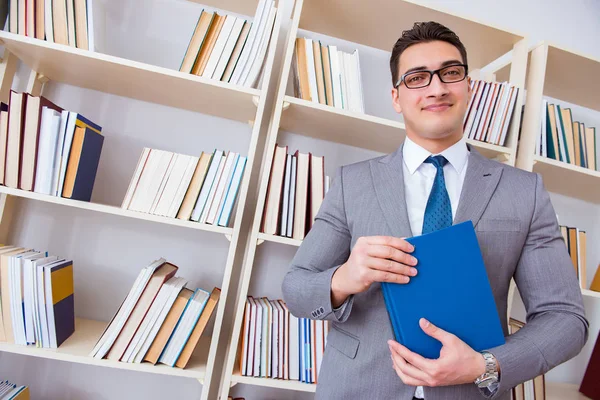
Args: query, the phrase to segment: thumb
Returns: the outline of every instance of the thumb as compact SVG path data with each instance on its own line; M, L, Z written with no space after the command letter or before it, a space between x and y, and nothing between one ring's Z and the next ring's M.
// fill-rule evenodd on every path
M421 318L419 322L422 330L428 335L436 339L444 344L448 338L449 338L450 334L442 329L436 326L424 318Z

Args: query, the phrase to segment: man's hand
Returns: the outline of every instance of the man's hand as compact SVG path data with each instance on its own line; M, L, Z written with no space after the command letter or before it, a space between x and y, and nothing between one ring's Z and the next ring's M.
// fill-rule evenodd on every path
M485 362L483 356L471 348L456 336L441 329L422 318L420 321L420 325L424 332L443 343L439 359L427 359L409 350L404 346L392 340L388 341L395 371L400 378L405 384L413 386L443 386L473 383L475 379L485 372Z
M410 253L414 250L413 246L404 239L386 236L359 237L354 247L347 262L337 269L332 278L331 289L333 306L337 307L344 302L348 296L366 291L373 282L383 282L408 283L411 276L415 276L417 272L414 267L418 262Z

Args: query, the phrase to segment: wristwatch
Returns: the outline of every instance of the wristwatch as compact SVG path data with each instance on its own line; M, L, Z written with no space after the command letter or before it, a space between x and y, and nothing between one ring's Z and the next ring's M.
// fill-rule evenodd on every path
M481 353L484 358L485 362L486 368L485 372L474 381L475 385L481 390L485 392L492 393L497 389L498 384L499 380L499 376L498 365L495 357L490 353L486 351L482 351Z

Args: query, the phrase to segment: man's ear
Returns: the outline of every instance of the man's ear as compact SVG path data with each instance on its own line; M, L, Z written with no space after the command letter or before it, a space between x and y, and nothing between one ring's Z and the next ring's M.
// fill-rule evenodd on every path
M392 103L394 108L397 113L402 113L402 109L399 100L399 92L397 88L392 88L391 91L392 99Z

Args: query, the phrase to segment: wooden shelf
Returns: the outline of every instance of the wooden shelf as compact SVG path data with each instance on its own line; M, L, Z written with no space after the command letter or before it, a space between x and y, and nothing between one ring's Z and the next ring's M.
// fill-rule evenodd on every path
M548 45L548 51L543 94L550 97L577 104L578 105L600 111L600 98L598 94L600 91L600 81L597 76L600 76L600 60L592 57L571 51L566 50L552 44L542 43Z
M578 198L582 200L594 203L600 203L600 172L574 165L540 156L534 156L534 160L533 171L541 173L543 177L544 184L548 191L562 194L568 196Z
M180 72L173 70L99 53L92 52L6 32L0 30L0 42L33 70L54 81L149 102L156 103L238 121L246 122L255 119L257 109L253 102L253 96L260 96L260 91Z
M299 247L302 243L302 240L295 239L291 238L283 237L275 235L271 235L262 233L258 233L258 240L262 240L270 242L278 243L293 246Z
M385 153L393 152L403 141L405 137L405 125L401 122L336 108L286 95L283 101L289 103L289 107L282 112L280 128L286 131L320 139ZM508 148L470 139L466 141L475 147L486 157L493 158L503 155L509 156L512 151Z
M59 197L0 186L0 193L5 193L9 195L36 200L56 204L104 213L150 221L165 224L217 233L227 235L233 235L233 228L217 226L190 221L184 221L179 219L153 215L144 213L127 210L118 207L88 202L68 199Z
M243 376L235 373L232 377L231 382L234 384L238 383L259 386L289 390L308 392L316 392L316 384L310 384L298 381L267 378L262 378Z
M583 296L598 298L600 299L600 292L594 291L587 289L582 289L582 292Z
M579 385L574 384L551 382L546 382L546 393L545 400L592 400L579 392Z
M33 346L26 346L0 342L0 351L63 361L143 372L191 378L202 380L205 373L207 356L210 343L210 337L202 338L196 352L192 357L186 369L175 368L160 364L154 365L147 363L135 364L94 358L89 355L108 323L104 322L77 318L74 334L57 349L44 349Z
M459 16L448 10L415 4L420 0L405 1L373 0L367 2L363 0L330 0L326 2L319 0L304 0L299 27L304 29L391 52L392 47L401 34L402 29L410 29L416 21L437 21L457 33L467 50L470 69L478 69L490 63L513 49L513 45L522 39L524 35L512 33L494 26L484 24L472 19Z

